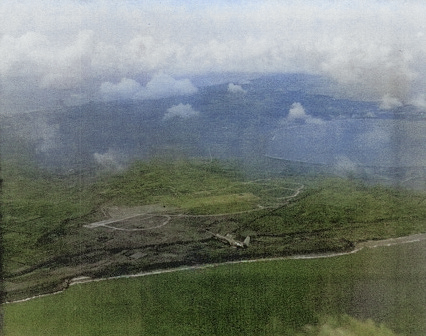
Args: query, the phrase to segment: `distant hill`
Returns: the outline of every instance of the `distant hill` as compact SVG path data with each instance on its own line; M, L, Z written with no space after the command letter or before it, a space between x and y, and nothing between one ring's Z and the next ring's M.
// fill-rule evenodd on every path
M134 158L150 158L156 156L193 156L211 158L237 158L248 161L258 159L268 153L274 132L284 124L294 103L298 103L303 107L305 115L299 122L305 123L308 117L314 120L328 120L340 118L367 117L384 118L389 115L378 109L377 103L338 99L319 93L327 91L327 85L321 77L294 74L266 76L242 83L228 83L200 87L197 93L193 95L153 100L131 100L107 102L92 102L84 105L1 117L2 131L2 154L4 158L19 154L19 150L23 150L42 166L64 170L75 169L80 167L97 166L116 168ZM18 142L22 149L16 148Z

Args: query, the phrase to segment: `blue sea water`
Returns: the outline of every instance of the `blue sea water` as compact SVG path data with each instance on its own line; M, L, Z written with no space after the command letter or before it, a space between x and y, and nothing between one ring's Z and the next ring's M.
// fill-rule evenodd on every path
M270 142L267 156L287 160L316 164L335 165L350 165L364 167L404 168L426 166L426 121L420 120L382 119L337 119L328 121L306 122L298 124L286 124L278 128L274 133Z

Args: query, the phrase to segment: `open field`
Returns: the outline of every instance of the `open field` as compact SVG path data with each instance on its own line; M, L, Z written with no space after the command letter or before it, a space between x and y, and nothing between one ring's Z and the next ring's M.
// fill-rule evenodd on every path
M20 299L37 294L59 290L68 287L70 279L81 276L94 278L136 273L155 269L252 258L352 250L356 242L376 239L397 237L426 231L425 193L394 188L366 185L359 181L319 176L263 176L259 178L247 177L233 165L217 162L194 161L162 162L137 162L121 173L82 180L80 176L56 177L33 170L4 170L5 255L6 287L8 300ZM239 240L251 235L250 248L235 249L214 238L208 231L224 235L228 233Z
M334 258L301 260L284 260L216 266L212 268L194 269L183 272L171 272L135 278L119 279L74 285L62 293L22 303L6 305L6 335L59 335L63 336L118 335L298 335L394 335L390 330L371 321L361 322L347 316L323 319L324 316L339 316L352 301L350 297L354 279L369 276L358 272L362 269L352 267L362 260L350 259L353 255ZM325 292L329 296L324 299Z

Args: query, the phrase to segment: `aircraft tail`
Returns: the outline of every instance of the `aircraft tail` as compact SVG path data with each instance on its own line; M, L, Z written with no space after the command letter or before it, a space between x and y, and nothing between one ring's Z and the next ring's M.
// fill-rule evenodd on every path
M243 245L247 247L249 246L250 242L250 236L247 236L243 242Z

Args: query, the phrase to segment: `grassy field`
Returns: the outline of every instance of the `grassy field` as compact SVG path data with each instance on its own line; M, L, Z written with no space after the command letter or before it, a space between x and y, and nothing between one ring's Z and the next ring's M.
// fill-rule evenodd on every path
M297 336L333 336L337 335L342 336L383 336L396 336L396 334L391 330L383 325L377 325L371 320L361 321L346 315L335 317L326 317L321 319L320 323L314 326L307 325L303 331L297 333Z
M132 273L158 268L261 257L332 251L347 251L360 241L401 236L426 231L426 193L376 185L368 185L360 181L326 176L279 175L245 176L235 163L195 160L168 162L154 161L136 162L122 172L98 175L94 174L59 176L42 172L29 166L3 165L4 254L6 283L9 298L20 298L37 293L61 289L68 279L82 275L94 277ZM110 207L128 208L153 205L161 209L156 218L159 225L171 214L169 225L140 234L102 229L87 229L82 225L102 220ZM237 250L215 240L206 230L223 234L232 233L237 239L243 239L248 235L252 236L250 248ZM138 222L128 224L137 229ZM214 215L218 216L192 217L199 215Z
M31 265L44 258L52 251L46 238L50 235L62 235L66 232L71 221L87 217L94 209L96 202L92 196L79 185L77 180L65 179L43 174L34 168L22 167L15 165L9 166L6 161L2 166L2 173L4 181L2 195L2 201L5 259L6 272L27 265Z
M63 289L67 280L82 275L93 277L118 275L163 268L240 259L332 251L347 251L360 241L401 236L426 231L426 193L365 183L358 180L325 176L279 175L247 177L234 164L194 160L174 162L136 162L126 170L115 174L54 176L29 167L3 166L4 189L3 194L5 269L8 298L13 299ZM290 261L227 266L132 279L126 279L72 286L60 294L30 301L6 306L6 335L225 335L331 335L335 332L344 335L356 335L356 330L367 330L373 335L392 335L392 331L371 323L342 316L347 290L334 288L330 277L351 278L351 273L340 273L333 260L325 261L326 267L319 267L314 260L301 269L298 262ZM159 229L138 234L104 229L87 229L82 225L104 219L107 209L143 209L145 205L156 211L155 225L170 217L170 224ZM231 231L237 238L252 237L250 247L246 249L233 249L213 239L206 229L224 234ZM321 300L325 289L330 296L329 304ZM131 222L131 227L138 228L138 222Z
M416 232L425 232L426 207L422 206L426 203L426 194L422 192L415 192L407 190L377 185L373 186L366 185L358 181L335 178L324 178L311 183L305 193L290 206L280 207L264 216L262 220L252 221L249 225L251 229L274 234L278 234L298 232L320 232L354 241L407 235Z
M348 256L338 258L300 261L294 260L228 265L215 268L186 271L129 279L112 280L71 286L69 290L62 293L21 303L10 304L5 307L6 335L80 336L101 335L294 335L376 335L395 335L388 329L370 321L362 322L341 314L352 303L349 296L353 279L359 276ZM338 318L323 318L327 316L341 316Z
M77 176L60 177L38 171L35 167L10 165L6 161L3 167L4 186L3 191L3 208L4 218L6 271L18 269L38 263L56 253L61 253L61 243L57 240L66 237L69 232L84 223L101 219L103 215L100 209L112 206L137 206L151 204L161 204L177 208L186 213L193 214L211 214L244 211L257 208L260 203L266 206L273 205L276 198L273 193L279 191L281 195L286 195L286 181L280 180L264 183L244 183L242 174L235 168L222 166L219 162L206 163L202 162L154 162L136 163L123 173L112 175L108 174L86 182ZM265 184L270 185L266 191Z

